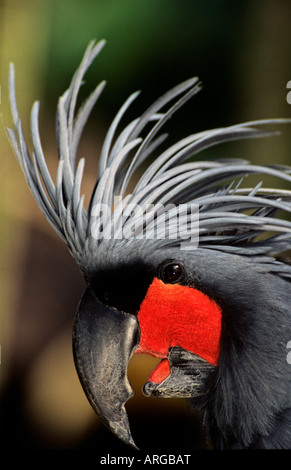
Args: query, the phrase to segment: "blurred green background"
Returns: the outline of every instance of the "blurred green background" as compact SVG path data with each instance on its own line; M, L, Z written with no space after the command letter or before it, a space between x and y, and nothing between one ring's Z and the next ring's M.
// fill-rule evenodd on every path
M162 93L179 82L197 74L203 83L203 90L172 119L169 127L174 139L206 128L217 127L260 118L290 117L291 109L286 100L286 86L291 77L291 0L207 0L82 0L1 0L0 5L0 111L7 126L11 125L7 91L8 66L11 61L15 64L18 105L25 132L29 139L29 113L34 99L41 100L40 125L45 153L54 174L56 166L55 113L58 97L67 87L89 41L104 38L108 43L87 75L83 93L88 93L104 77L108 83L89 123L80 147L80 155L87 157L87 169L84 185L89 188L94 182L99 152L106 127L129 94L141 88L142 93L132 108L135 117ZM102 456L107 450L128 455L128 450L102 426L88 404L77 379L71 352L71 331L74 311L84 287L83 281L66 248L54 233L33 201L8 142L1 122L0 129L1 177L0 220L0 248L1 252L0 277L0 416L1 428L0 449L93 449ZM208 448L197 420L189 415L189 408L183 401L150 399L143 398L140 389L154 363L152 358L134 358L130 366L130 378L138 395L127 404L133 433L138 445L145 450L190 451L197 448ZM262 163L291 163L290 127L282 130L282 135L265 141L232 144L206 152L198 158L234 156Z

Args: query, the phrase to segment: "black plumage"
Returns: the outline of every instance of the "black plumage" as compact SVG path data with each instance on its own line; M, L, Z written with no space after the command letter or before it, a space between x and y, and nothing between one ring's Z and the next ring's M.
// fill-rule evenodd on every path
M117 135L117 129L126 111L138 94L133 94L117 114L107 134L101 153L96 184L87 211L80 192L85 160L76 161L78 143L86 121L105 84L101 82L75 116L77 97L85 72L104 45L103 41L96 44L90 43L68 89L60 99L57 112L57 128L59 163L56 184L51 179L41 145L38 128L38 103L34 104L31 116L33 154L31 158L25 142L16 105L13 67L10 73L10 93L14 130L7 129L8 136L36 201L52 226L65 242L84 275L88 286L77 312L74 330L74 345L76 366L84 389L94 409L118 437L133 445L124 405L133 392L125 374L127 361L138 346L143 331L137 315L153 279L197 290L215 302L222 310L219 362L216 366L206 366L205 360L178 344L172 344L169 353L172 374L162 384L148 382L144 388L148 395L186 396L201 410L204 424L215 448L287 448L291 446L291 367L287 360L287 344L291 339L290 299L291 295L291 266L277 256L291 248L291 222L280 214L291 212L290 191L264 187L260 181L255 187L243 188L240 179L250 174L268 175L291 182L290 167L253 165L241 160L192 161L191 157L213 145L233 140L274 135L264 127L282 124L283 120L257 121L198 133L185 138L166 149L146 168L129 195L127 186L141 166L164 141L166 136L158 134L161 128L177 109L200 90L198 78L188 80L167 93L146 110L143 115L130 123ZM165 222L168 235L177 223L174 208L181 204L198 208L199 222L192 224L191 211L187 211L178 219L178 236L160 236ZM180 270L177 278L165 280L165 263L174 263ZM196 237L189 239L189 225ZM150 124L152 128L143 136L144 128ZM110 208L101 218L101 208Z

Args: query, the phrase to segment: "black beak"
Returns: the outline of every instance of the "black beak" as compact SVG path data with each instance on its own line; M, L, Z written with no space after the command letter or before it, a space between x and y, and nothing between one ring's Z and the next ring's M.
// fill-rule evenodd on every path
M200 357L178 346L170 347L168 357L171 372L165 380L159 384L147 381L143 388L143 392L147 397L176 398L192 398L204 395L207 391L207 380L215 369L215 367Z
M127 376L127 366L134 349L139 341L139 327L136 317L109 307L99 302L87 287L77 309L73 331L73 349L75 364L81 384L92 407L109 429L120 439L136 448L135 444L131 435L125 404L134 394Z

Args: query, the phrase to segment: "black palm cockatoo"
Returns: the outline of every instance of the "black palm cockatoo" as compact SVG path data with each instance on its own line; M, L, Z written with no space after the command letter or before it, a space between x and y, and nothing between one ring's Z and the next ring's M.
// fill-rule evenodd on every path
M86 210L80 191L85 159L76 162L77 147L86 121L104 87L103 81L75 114L78 93L86 71L104 45L104 41L90 43L68 89L59 100L56 119L59 162L56 183L51 178L42 149L38 127L39 104L35 103L31 112L32 158L26 145L16 105L13 66L10 72L10 95L14 129L7 129L8 136L36 201L55 230L65 242L85 277L87 287L78 307L73 328L73 346L75 363L82 386L93 408L108 427L123 441L134 446L124 404L134 394L127 376L128 361L133 353L144 353L162 358L144 385L145 396L189 398L199 410L214 448L291 448L291 366L288 360L288 345L291 339L291 266L279 255L291 248L291 221L278 215L291 213L290 190L263 188L262 183L246 188L241 182L244 176L263 174L291 182L291 167L252 165L243 160L196 161L193 156L212 145L238 139L261 137L274 133L261 128L267 124L279 124L281 120L257 121L196 133L157 153L166 136L159 134L161 127L187 100L200 90L197 77L182 83L157 100L140 116L118 132L121 121L137 94L130 96L115 117L106 135L99 162L97 181Z

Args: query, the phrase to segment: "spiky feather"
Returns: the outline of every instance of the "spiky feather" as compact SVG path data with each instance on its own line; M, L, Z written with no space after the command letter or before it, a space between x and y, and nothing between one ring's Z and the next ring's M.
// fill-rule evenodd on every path
M131 194L127 193L129 185L142 163L148 159L164 140L166 136L158 134L162 127L175 112L200 90L200 84L197 78L190 79L172 89L156 101L139 117L131 122L117 135L117 129L129 107L137 97L138 93L134 93L128 98L115 117L107 133L101 153L96 184L91 196L88 209L84 209L84 197L80 193L85 161L81 159L77 164L76 160L78 145L86 122L106 83L100 83L76 114L76 104L79 91L88 68L104 46L105 41L90 43L67 91L60 97L57 110L57 137L59 161L56 182L52 180L42 148L38 126L39 102L34 103L31 114L31 129L33 152L31 157L26 144L15 99L14 68L11 64L9 79L10 97L14 129L7 129L8 136L35 199L46 217L58 234L67 244L76 261L81 264L84 249L96 255L96 249L102 242L102 236L92 238L92 227L100 224L99 231L106 235L113 217L120 219L122 232L134 222L138 234L144 230L144 216L152 216L152 233L158 229L164 213L148 213L152 203L164 207L170 204L199 204L199 245L228 251L243 250L250 246L260 251L275 253L290 247L291 233L291 222L277 216L280 211L291 213L291 191L279 189L265 189L259 185L253 188L243 189L238 185L232 189L229 180L251 174L265 174L291 183L291 168L253 165L241 160L218 161L186 161L213 145L234 140L264 137L275 134L262 128L267 125L278 125L287 120L278 119L254 121L228 127L199 132L182 139L162 152L147 168L139 178ZM111 208L106 220L101 223L96 212L96 204L104 204ZM142 208L142 216L130 215L126 218L121 217L125 208L136 204ZM188 216L180 219L180 234L187 230ZM271 231L277 233L263 241L257 241L256 237ZM178 240L159 240L160 244L177 244ZM143 137L143 130L150 124L150 131ZM120 203L114 206L118 194Z

